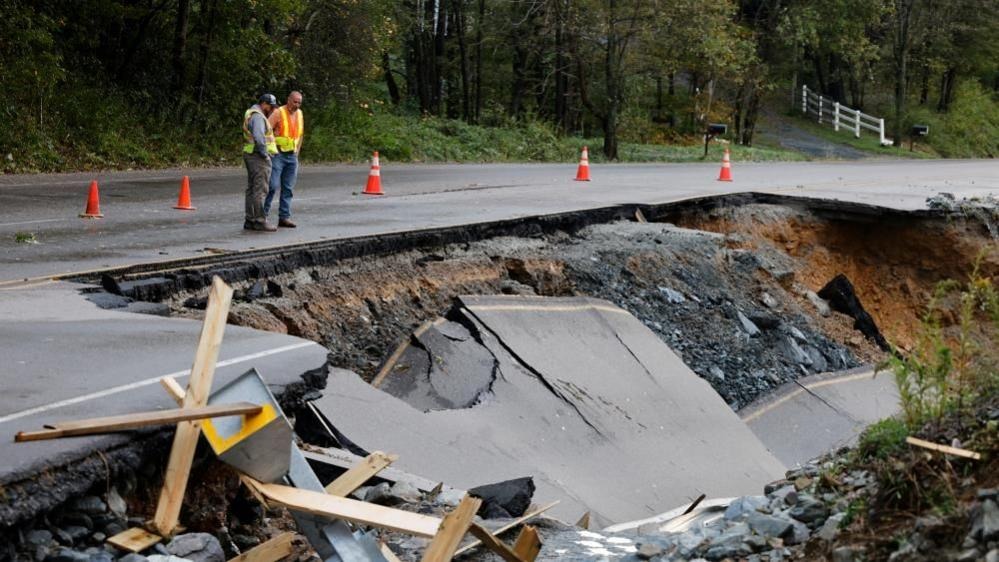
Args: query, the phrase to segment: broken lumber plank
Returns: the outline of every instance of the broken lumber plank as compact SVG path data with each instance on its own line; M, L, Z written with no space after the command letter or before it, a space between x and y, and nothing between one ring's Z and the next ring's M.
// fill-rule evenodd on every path
M186 394L185 390L176 380L176 379L170 376L165 376L160 379L161 384L179 406L183 406L183 401Z
M346 497L366 482L398 459L398 455L389 455L376 450L325 487L327 493L335 496Z
M45 424L52 429L23 432L18 432L15 436L15 442L20 442L100 434L176 423L186 421L240 415L255 415L263 409L258 405L244 402L234 404L209 406L198 408L186 408L137 413L50 424Z
M280 505L292 510L335 519L341 519L355 523L396 531L426 538L433 538L439 531L441 520L437 518L401 510L313 491L275 484L265 484L244 475L242 480L252 485L269 504Z
M582 515L576 523L577 527L588 530L590 525L591 513L589 510Z
M211 388L219 352L234 290L216 276L212 282L203 326L183 404L184 408L202 407L206 405ZM178 424L153 522L154 528L165 537L171 535L177 526L192 463L200 432L200 421L185 421Z
M945 445L941 445L928 441L913 437L907 437L906 442L912 445L952 455L975 460L981 460L981 454L976 452Z
M382 542L379 545L379 549L381 553L387 562L401 562L397 555L390 549L386 543Z
M330 448L325 448L320 451L316 450L302 450L302 454L308 460L331 465L345 470L349 470L358 463L363 461L365 458L345 450ZM432 492L440 483L388 466L376 475L381 479L393 483L403 481L411 484L422 492ZM452 489L446 486L441 489L448 490Z
M106 542L119 549L134 553L138 553L147 549L161 541L163 538L138 527L125 530L105 540Z
M522 529L514 545L513 550L518 557L525 562L534 562L540 552L542 544L539 536L535 527L526 524Z
M470 531L478 540L490 550L502 558L507 562L524 562L513 550L486 529L478 524L474 523L471 526Z
M249 550L235 557L231 558L228 562L275 562L292 555L295 551L295 533L289 532L285 532L264 542Z
M559 504L559 501L554 501L544 506L531 511L492 532L497 536L549 510ZM475 548L483 544L477 540L458 549L455 554L462 554Z
M466 495L455 509L446 515L442 521L438 532L424 552L420 562L449 562L453 557L462 539L468 531L474 517L482 503L482 499Z

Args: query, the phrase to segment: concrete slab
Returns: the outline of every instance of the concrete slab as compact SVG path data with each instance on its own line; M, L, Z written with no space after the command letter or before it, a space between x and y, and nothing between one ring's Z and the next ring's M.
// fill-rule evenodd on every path
M739 415L775 456L788 466L802 464L826 452L855 443L857 437L869 424L900 413L899 394L891 373L874 373L870 368L858 371L825 374L802 378L783 386L775 393L741 410Z
M15 444L12 436L21 429L40 428L43 423L176 407L157 381L164 375L173 375L185 386L201 329L201 322L99 309L79 293L80 285L52 283L28 289L0 292L0 355L5 359L0 375L0 386L5 390L0 397L0 485L24 478L42 470L70 463L97 450L117 446L129 440L126 435L83 437ZM229 326L221 349L214 388L222 386L251 367L257 367L276 395L289 385L301 382L301 374L325 367L328 351L316 343L294 337Z
M674 353L633 316L605 301L574 298L462 297L464 319L499 363L491 389L471 408L424 412L365 383L352 372L335 369L318 407L338 430L362 448L400 453L399 468L438 479L462 488L528 475L535 476L538 500L562 499L554 514L569 519L591 510L597 525L651 516L703 494L723 496L757 493L766 482L782 476L784 469L707 384L688 369Z
M734 183L717 183L720 154L715 162L700 164L605 164L592 167L593 182L572 182L576 164L401 165L383 161L382 178L388 196L368 199L358 195L368 171L365 166L305 166L296 190L294 213L300 228L264 234L241 230L245 172L240 169L194 170L0 177L0 283L102 268L202 257L218 250L235 252L301 243L461 225L627 204L658 204L696 197L752 191L857 202L905 210L925 208L925 198L945 190L961 197L999 192L999 162L992 160L874 161L852 162L733 163ZM100 179L104 220L82 220L77 215L83 209L89 181ZM196 212L172 210L181 177L190 174ZM13 240L16 232L33 232L40 244L15 244Z

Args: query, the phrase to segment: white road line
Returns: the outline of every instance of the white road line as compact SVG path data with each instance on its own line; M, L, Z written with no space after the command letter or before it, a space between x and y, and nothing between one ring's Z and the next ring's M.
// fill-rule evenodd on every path
M0 424L39 413L87 401L112 395L159 383L160 379L167 376L177 378L189 376L190 369L165 374L81 396L37 407L0 417ZM311 342L302 342L217 362L217 368L233 365L318 344Z
M23 221L18 222L0 223L0 227L17 226L21 225L34 224L65 221L69 219L63 218L58 218L54 219L43 219Z

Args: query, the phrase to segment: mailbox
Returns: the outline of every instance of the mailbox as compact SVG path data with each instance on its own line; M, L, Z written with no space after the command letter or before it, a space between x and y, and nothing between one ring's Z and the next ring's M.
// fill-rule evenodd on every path
M928 125L921 125L917 124L912 126L912 131L911 129L912 136L927 136L929 128Z
M708 124L707 133L708 135L713 136L725 135L727 131L727 125L725 124L712 123Z

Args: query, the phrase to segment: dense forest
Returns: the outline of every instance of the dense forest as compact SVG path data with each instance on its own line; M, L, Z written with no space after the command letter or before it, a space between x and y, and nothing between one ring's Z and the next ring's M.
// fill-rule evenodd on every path
M996 156L999 144L999 1L985 0L0 0L0 86L6 98L1 111L10 130L1 147L6 172L189 164L232 163L239 140L241 114L262 91L283 98L291 88L303 91L309 130L304 156L314 159L360 159L373 148L398 159L545 159L554 154L487 146L505 142L502 131L520 131L511 144L593 138L605 159L621 157L620 143L692 144L708 122L727 123L732 144L752 146L761 114L792 111L795 92L803 84L849 106L887 117L891 138L903 138L912 122L931 123L931 141L942 156ZM423 146L459 137L462 148L483 144L478 152L431 153Z

